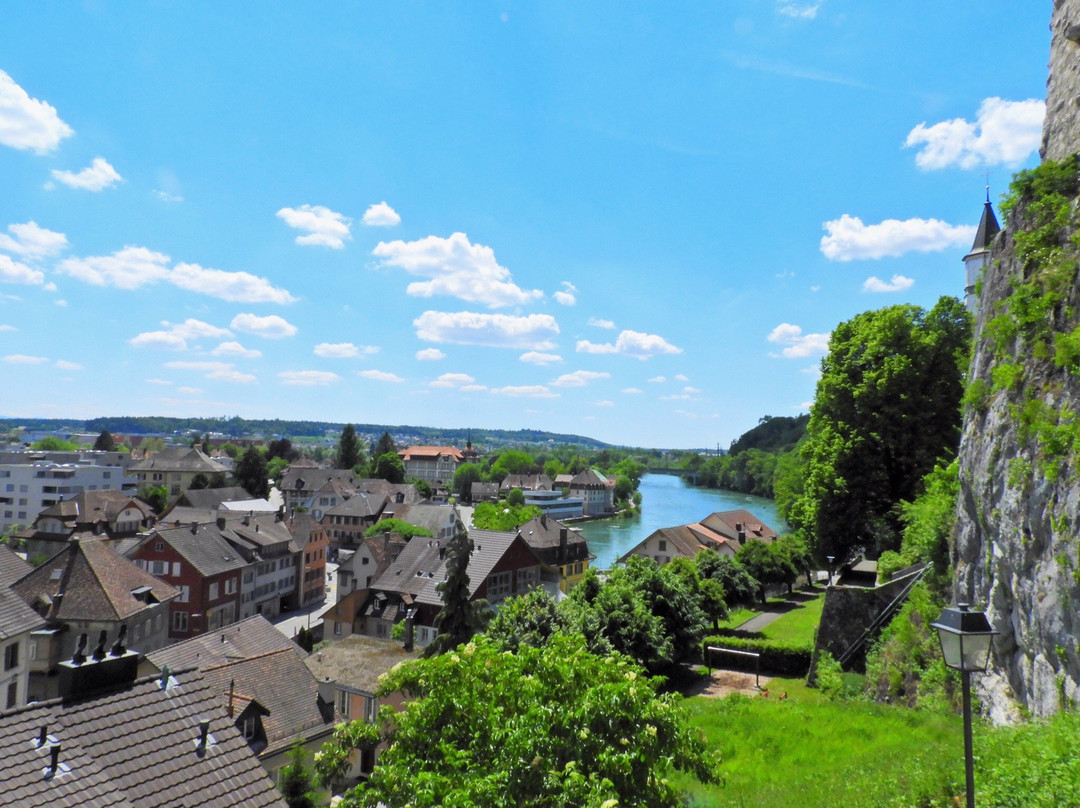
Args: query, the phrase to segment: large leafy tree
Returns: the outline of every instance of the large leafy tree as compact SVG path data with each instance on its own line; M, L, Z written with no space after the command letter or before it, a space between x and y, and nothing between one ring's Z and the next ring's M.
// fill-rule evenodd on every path
M914 499L923 476L942 458L955 455L959 441L963 379L971 338L971 317L956 298L942 297L930 312L914 305L900 305L863 313L839 325L831 336L829 353L823 360L803 453L806 463L805 489L790 508L790 521L808 535L819 558L826 555L843 556L854 546L864 546L873 554L894 545L899 527L897 502Z
M360 443L355 428L352 424L346 424L341 433L335 459L335 467L339 469L351 469L359 463L362 453Z
M689 728L675 694L659 694L659 680L650 678L621 654L604 658L589 654L581 637L556 635L543 647L522 646L515 654L486 638L479 638L450 654L400 665L382 679L381 692L402 692L411 698L399 713L384 707L379 716L381 728L358 722L340 727L315 764L325 781L344 773L352 747L371 748L382 739L387 744L370 779L345 795L340 808L387 806L483 806L487 808L565 808L569 806L641 806L645 808L676 808L681 797L671 782L674 771L685 771L704 783L718 781L718 762L698 732Z
M473 482L478 482L482 480L482 473L479 465L475 463L464 463L454 472L453 485L454 493L460 498L467 500L471 500L471 487Z
M375 461L372 473L375 478L382 479L392 483L402 483L405 479L405 470L403 462L400 456L395 452L387 452L377 457Z
M749 540L737 550L736 559L743 568L759 582L759 596L762 603L766 601L766 587L771 584L784 584L790 589L796 579L798 571L789 554L782 545L775 543L768 543L758 540Z
M234 475L241 486L254 498L264 498L268 496L270 488L268 467L265 455L259 448L252 446L246 450L236 465Z
M749 605L753 603L760 587L759 582L732 556L720 553L711 547L704 547L695 555L694 562L702 581L714 581L721 585L726 605Z
M522 474L535 473L538 467L533 456L523 450L513 449L507 449L500 454L491 467L491 478L500 482L509 474Z

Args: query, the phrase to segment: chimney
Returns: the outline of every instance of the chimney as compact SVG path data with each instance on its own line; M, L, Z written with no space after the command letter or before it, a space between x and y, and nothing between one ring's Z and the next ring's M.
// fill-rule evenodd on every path
M190 525L192 535L197 534L198 526L198 522L193 520Z
M404 649L407 652L411 652L414 647L414 636L415 632L414 623L416 609L412 608L407 612L405 620Z
M107 640L107 630L100 630L99 639L92 655L93 662L99 662L104 659L106 654L105 647Z
M93 693L121 688L134 682L137 677L140 654L124 647L126 635L125 627L121 627L117 640L110 653L106 654L107 640L107 631L101 631L97 645L89 659L86 654L87 634L81 634L73 658L58 663L58 695L64 698L77 698Z
M47 728L47 724L43 724L40 729L39 735L35 743L36 747L40 748L44 746L46 742L48 737Z
M206 718L199 718L199 736L196 742L196 754L201 757L205 755L209 740L209 732L210 720Z
M58 743L50 744L49 750L50 754L50 765L45 769L44 774L45 779L50 779L58 773L59 769L59 757L62 749L62 745Z
M226 518L223 516L218 516L216 520L216 524L219 529L224 529L226 525Z
M546 513L542 513L540 517L541 525L545 530L547 526L547 517Z
M566 559L568 547L568 530L565 526L560 528L559 547L559 560L562 561Z
M127 634L127 624L122 624L118 633L117 638L111 649L110 654L113 657L123 656L126 650L124 645Z
M88 640L88 636L85 632L80 634L77 644L76 649L71 661L71 664L78 666L83 664L86 660L86 656L85 651Z
M235 679L231 679L230 682L229 695L227 709L227 714L231 719L234 714L234 707L233 705L234 699Z

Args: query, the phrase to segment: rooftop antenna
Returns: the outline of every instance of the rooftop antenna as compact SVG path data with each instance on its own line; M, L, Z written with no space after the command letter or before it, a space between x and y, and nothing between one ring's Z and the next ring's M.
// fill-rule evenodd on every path
M986 202L988 203L990 202L989 193L989 173L987 170L986 175L986 184L985 188L986 192Z

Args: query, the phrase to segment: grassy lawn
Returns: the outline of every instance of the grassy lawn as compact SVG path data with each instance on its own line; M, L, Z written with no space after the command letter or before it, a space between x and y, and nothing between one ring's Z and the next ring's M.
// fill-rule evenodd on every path
M824 603L824 594L820 594L814 599L798 605L764 628L762 632L766 639L787 643L800 644L809 644L813 642L815 633L820 620Z
M719 628L724 629L732 629L761 614L761 610L740 607L730 609L728 619L719 621Z
M778 806L868 808L945 804L933 800L963 792L962 725L957 716L933 714L860 702L829 702L797 680L772 679L769 698L735 696L724 699L692 698L685 702L692 716L691 723L701 729L723 758L723 784L707 787L693 781L682 781L691 805L748 808L774 808ZM789 695L783 702L775 698L783 691Z

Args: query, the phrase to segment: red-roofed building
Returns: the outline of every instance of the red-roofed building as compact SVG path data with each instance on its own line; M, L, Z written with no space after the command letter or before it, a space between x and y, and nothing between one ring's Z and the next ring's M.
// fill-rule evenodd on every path
M406 478L415 478L426 481L433 486L443 486L448 487L452 485L454 474L459 466L465 461L461 451L455 447L441 446L412 446L398 452L404 464Z

